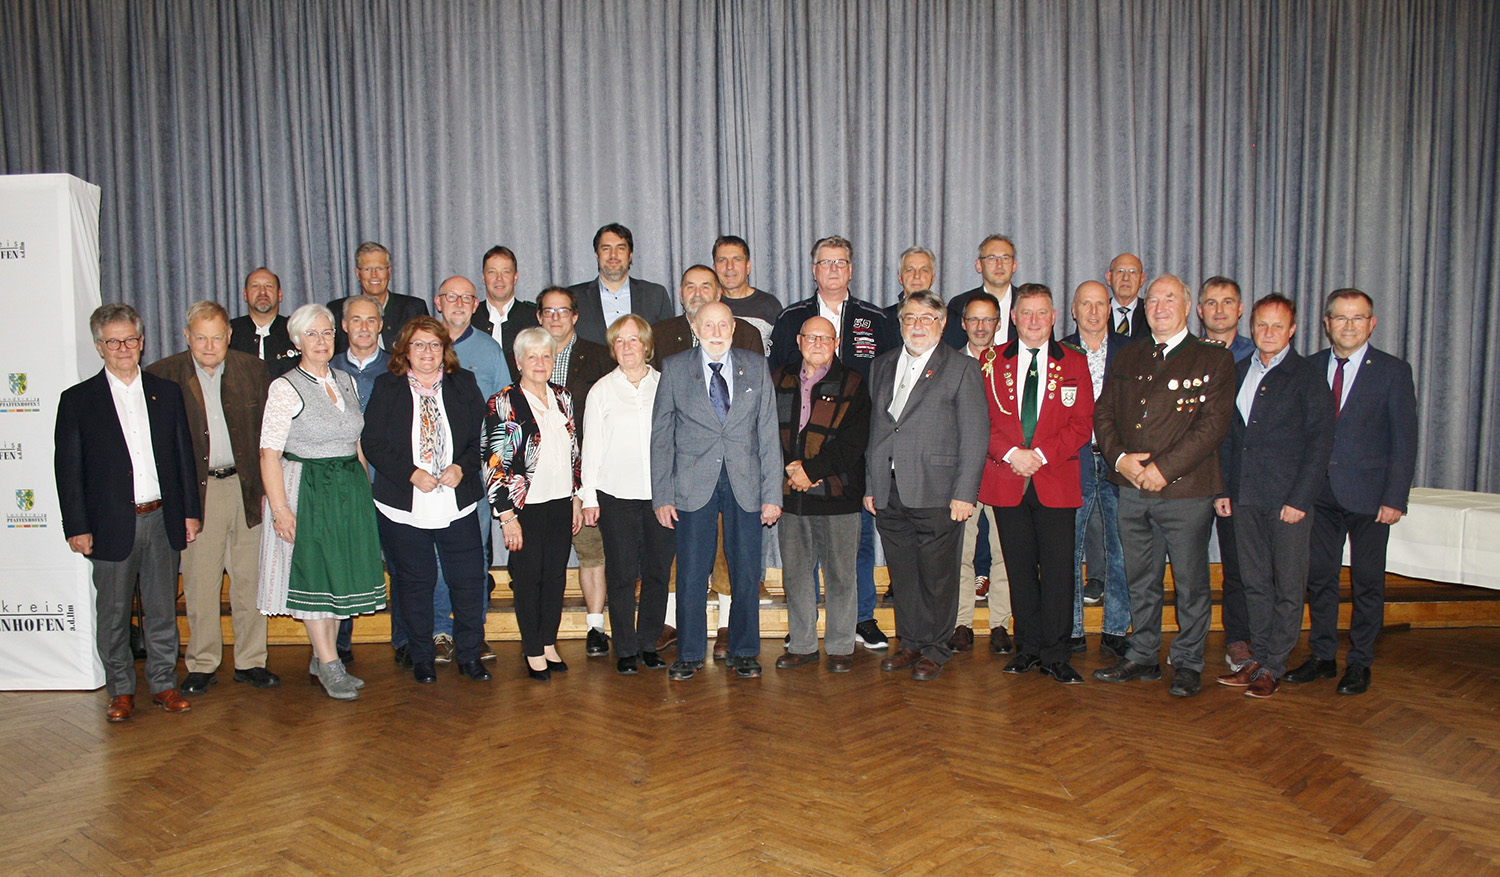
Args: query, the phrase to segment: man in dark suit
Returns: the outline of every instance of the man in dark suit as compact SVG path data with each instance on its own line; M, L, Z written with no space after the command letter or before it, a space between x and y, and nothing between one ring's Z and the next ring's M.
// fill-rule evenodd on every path
M381 305L383 324L380 340L382 349L391 351L403 325L412 317L430 314L425 299L391 292L389 288L391 273L391 257L388 249L381 244L367 241L360 244L355 253L356 274L362 293L371 297ZM336 332L335 352L340 353L348 348L348 338L342 327L342 311L347 298L340 298L329 303L328 307L333 314Z
M261 421L269 380L265 365L255 357L229 348L231 336L227 311L214 301L199 301L188 308L184 333L189 349L151 364L147 372L173 381L182 389L196 464L196 482L204 527L181 556L182 585L190 634L184 657L188 673L179 690L188 696L203 694L215 683L222 657L221 592L226 570L230 579L229 593L234 640L234 681L262 688L279 686L280 678L267 670L267 621L257 606L263 489L259 466Z
M654 404L651 443L652 503L661 526L676 530L677 574L680 582L707 582L713 566L721 520L733 599L729 625L730 647L727 662L739 678L759 678L759 590L764 526L774 525L781 515L783 464L777 433L776 403L770 375L762 355L730 348L735 320L727 304L710 303L699 309L695 325L701 346L665 360ZM678 658L669 669L670 679L691 679L702 666L707 648L705 589L685 586L677 593Z
M672 316L673 309L666 289L661 285L630 277L629 273L633 257L633 235L628 228L618 223L610 223L599 229L592 240L599 272L595 279L576 284L569 288L577 302L577 331L584 339L603 346L607 328L616 319L628 313L634 313L653 325Z
M537 299L541 325L556 342L553 374L550 382L566 388L571 393L579 446L585 439L583 425L588 393L599 379L614 369L615 364L607 347L579 336L575 328L579 320L578 309L580 305L573 289L553 286L542 290ZM604 631L604 617L607 589L604 571L604 555L602 537L598 528L585 526L572 539L579 562L579 578L586 605L586 654L591 657L608 656L609 640Z
M1300 635L1303 594L1306 588L1313 502L1327 470L1334 435L1333 406L1321 371L1289 347L1296 328L1295 303L1275 292L1257 301L1250 316L1256 354L1236 365L1236 411L1220 454L1226 493L1214 502L1219 517L1232 519L1250 628L1251 655L1246 664L1219 678L1220 684L1246 688L1246 695L1261 698L1273 695L1286 671L1286 660Z
M1415 466L1418 433L1413 378L1409 364L1368 344L1376 324L1371 297L1355 288L1332 291L1325 307L1324 326L1332 345L1309 358L1331 388L1336 417L1335 436L1330 462L1315 503L1308 580L1312 656L1285 678L1298 684L1335 676L1337 667L1339 583L1342 551L1346 538L1350 546L1352 609L1346 671L1337 688L1342 695L1368 691L1374 643L1383 623L1385 564L1389 528L1405 515Z
M254 269L246 278L242 294L250 313L230 321L230 349L256 356L265 363L271 378L278 377L295 366L300 358L300 352L292 342L287 329L287 318L279 313L282 294L278 277L265 267Z
M1108 479L1111 468L1093 434L1080 450L1081 504L1075 516L1074 585L1073 623L1070 640L1074 650L1086 650L1083 605L1103 603L1103 621L1099 652L1125 658L1130 621L1130 601L1117 520L1120 488ZM1108 288L1098 281L1084 281L1075 292L1071 311L1079 329L1065 338L1064 343L1075 345L1084 355L1090 373L1092 396L1096 403L1102 393L1106 377L1117 354L1129 340L1110 331L1109 317L1110 295ZM1085 560L1088 574L1084 576Z
M703 305L722 301L722 288L714 270L701 264L688 268L683 274L679 291L679 297L684 313L651 326L654 343L652 365L658 368L667 357L697 346L698 341L691 325ZM764 355L764 343L760 332L748 321L736 318L732 343L732 347Z
M1143 264L1139 258L1129 253L1123 253L1115 257L1106 273L1106 280L1113 292L1111 303L1111 326L1114 333L1131 338L1140 338L1152 332L1144 310L1144 302L1139 293L1145 278Z
M530 302L521 300L515 296L518 269L514 253L505 246L494 246L487 251L482 260L483 283L486 290L484 300L479 303L471 319L471 324L479 331L487 333L501 345L509 375L519 375L513 351L515 337L522 329L539 325L536 306Z
M1191 336L1186 327L1191 295L1182 280L1166 274L1149 285L1144 308L1151 327L1151 339L1128 344L1117 356L1095 411L1095 435L1114 471L1110 479L1120 487L1118 522L1131 598L1132 631L1126 657L1113 667L1095 671L1094 677L1107 682L1160 678L1161 623L1166 559L1171 557L1179 631L1171 645L1169 662L1176 672L1169 693L1184 698L1200 693L1204 644L1211 617L1207 547L1214 513L1213 500L1223 491L1218 451L1227 433L1234 406L1233 361L1227 349Z
M986 292L996 299L1002 316L1008 315L1012 307L1012 279L1018 264L1015 245L1009 237L992 233L980 243L974 265L983 282L980 286L953 297L947 304L948 318L943 340L952 349L961 350L968 342L961 322L969 300L980 292ZM996 345L1002 345L1016 337L1014 325L1004 318L1004 335L995 338Z
M877 357L870 370L872 409L864 506L875 517L885 548L893 589L900 649L881 662L882 671L912 668L912 678L920 682L937 678L952 654L949 641L958 608L959 566L962 524L974 513L989 429L979 368L975 361L942 344L946 311L941 299L929 291L908 294L901 309L902 346Z
M194 475L193 448L179 385L139 369L144 327L133 307L111 303L93 311L89 326L105 368L93 377L65 390L60 398L55 429L55 473L64 532L71 550L90 558L96 592L96 641L110 699L105 715L110 722L126 721L134 713L136 677L130 643L130 609L138 578L142 604L147 678L153 703L172 713L188 711L190 704L176 689L175 669L179 639L174 610L179 554L201 529L202 512Z

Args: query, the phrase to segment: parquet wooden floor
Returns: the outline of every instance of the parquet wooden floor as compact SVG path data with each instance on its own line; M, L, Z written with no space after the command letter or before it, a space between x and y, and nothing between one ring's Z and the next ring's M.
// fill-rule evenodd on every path
M357 703L337 703L306 684L307 647L273 646L270 661L286 685L263 692L222 680L180 717L145 708L121 726L104 723L104 693L0 693L0 873L7 874L889 874L1439 874L1459 876L1500 873L1499 629L1398 630L1381 638L1371 693L1341 698L1330 680L1256 702L1215 684L1188 702L1169 698L1166 682L1064 687L1037 675L1005 676L983 637L932 683L877 670L878 653L860 651L851 674L772 668L780 640L764 641L765 678L745 682L714 664L692 681L672 684L661 671L618 677L610 659L586 659L578 641L560 645L572 669L544 685L523 678L517 644L501 642L493 683L471 683L444 667L436 685L419 686L392 664L388 645L359 645L354 669L370 683ZM1106 662L1093 651L1075 661L1084 674ZM1213 635L1208 654L1220 657L1223 638Z

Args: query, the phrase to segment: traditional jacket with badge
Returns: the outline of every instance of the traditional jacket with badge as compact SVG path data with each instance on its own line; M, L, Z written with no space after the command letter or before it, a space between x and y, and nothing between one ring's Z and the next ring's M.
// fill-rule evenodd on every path
M1218 449L1227 435L1235 404L1235 364L1228 349L1189 334L1161 360L1152 338L1146 337L1124 347L1114 360L1095 408L1093 431L1111 468L1122 453L1147 453L1168 483L1164 490L1152 496L1170 499L1216 497L1223 489ZM1110 481L1122 486L1134 486L1117 471L1111 471Z
M1012 447L1037 449L1047 461L1030 479L1041 504L1050 508L1077 508L1082 502L1079 449L1087 444L1093 427L1094 401L1087 357L1074 348L1049 339L1046 350L1045 375L1038 375L1038 412L1031 442L1026 443L1020 419L1026 375L1020 369L1021 353L1019 339L986 351L979 357L991 427L979 498L986 505L1009 507L1021 505L1029 480L1015 473L1003 458Z

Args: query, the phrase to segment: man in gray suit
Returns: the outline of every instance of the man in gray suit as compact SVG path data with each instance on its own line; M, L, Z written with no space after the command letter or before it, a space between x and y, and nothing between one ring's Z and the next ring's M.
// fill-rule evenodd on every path
M883 541L893 586L899 650L882 661L880 669L890 671L911 667L914 681L935 680L952 653L948 643L957 611L962 524L974 513L989 433L989 421L978 363L941 343L948 314L940 297L927 290L907 294L899 311L903 346L876 357L869 372L872 412L868 451L865 508L874 515Z
M706 583L713 568L721 515L732 597L728 663L740 678L760 677L758 611L763 527L775 524L781 513L783 471L774 393L764 357L731 348L736 321L727 305L717 302L700 307L693 324L700 346L665 359L654 405L651 444L652 502L661 525L676 530L677 581L689 583ZM706 592L701 586L678 588L677 601L678 658L668 671L671 679L690 679L702 665L706 651Z

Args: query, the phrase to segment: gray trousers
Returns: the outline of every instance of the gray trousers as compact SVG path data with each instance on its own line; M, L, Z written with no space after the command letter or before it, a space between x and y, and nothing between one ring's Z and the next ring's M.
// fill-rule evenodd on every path
M783 515L777 528L782 561L783 585L788 607L789 651L800 655L817 652L817 582L814 577L814 567L821 567L827 614L824 649L828 655L849 655L853 652L857 610L856 563L860 539L861 517L859 513L834 515Z
M1211 620L1211 600L1207 548L1214 515L1211 498L1166 499L1142 494L1136 487L1120 487L1118 525L1130 596L1132 628L1126 660L1148 665L1159 663L1165 568L1170 554L1174 580L1178 630L1168 653L1172 667L1202 672L1204 644Z
M1281 509L1253 508L1234 504L1232 518L1240 573L1248 615L1252 658L1279 680L1285 674L1287 658L1300 637L1303 601L1308 579L1309 547L1313 518L1311 512L1296 524L1280 521Z
M107 693L111 696L136 694L136 675L130 643L131 604L138 578L143 610L143 636L147 655L145 669L150 692L156 694L175 688L179 640L175 611L176 583L180 553L169 545L161 508L148 514L137 516L133 551L124 561L91 560L96 596L96 645L105 672Z

